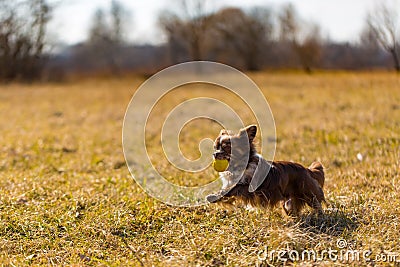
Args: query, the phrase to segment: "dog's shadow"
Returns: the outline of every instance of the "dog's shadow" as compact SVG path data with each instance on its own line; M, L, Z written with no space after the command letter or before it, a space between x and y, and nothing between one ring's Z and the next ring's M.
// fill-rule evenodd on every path
M305 214L297 218L295 222L303 231L310 232L317 234L325 234L333 236L341 236L345 232L347 233L355 231L358 228L359 224L357 217L353 214L348 213L342 208L327 208L323 214Z

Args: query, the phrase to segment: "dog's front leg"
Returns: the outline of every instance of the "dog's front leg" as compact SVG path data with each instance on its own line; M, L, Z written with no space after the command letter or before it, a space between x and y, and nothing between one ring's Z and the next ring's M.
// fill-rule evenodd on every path
M297 217L300 213L300 211L302 207L304 204L300 201L297 199L293 197L283 201L282 205L283 207L283 209L288 216Z
M227 193L228 195L229 191L230 190L222 189L217 193L215 194L211 194L206 196L206 200L211 203L215 203L218 202L223 201L225 202L228 198Z
M310 202L309 201L308 205L313 208L313 214L322 215L323 213L322 205L320 201L314 196Z

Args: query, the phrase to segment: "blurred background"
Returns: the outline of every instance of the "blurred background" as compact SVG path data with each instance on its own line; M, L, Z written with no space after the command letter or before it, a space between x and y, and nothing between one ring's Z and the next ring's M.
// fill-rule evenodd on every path
M0 81L21 80L25 81L40 80L61 81L70 77L90 75L120 75L126 73L136 73L148 75L173 64L193 60L207 60L225 63L242 70L253 71L268 69L290 69L303 70L308 73L322 69L344 69L348 70L393 69L400 71L399 59L400 29L399 19L400 5L398 1L390 0L375 1L371 0L340 1L294 0L285 2L276 0L236 0L232 1L192 0L155 1L99 0L86 1L68 0L0 0Z
M309 266L356 265L364 266L379 265L380 261L336 261L322 259L326 248L337 248L337 240L348 240L349 248L373 252L371 258L384 252L400 254L398 223L400 219L400 88L399 62L400 41L400 0L113 0L0 0L0 266L87 266L245 266L270 264L260 260L260 252L314 249L323 261L294 261L293 265ZM229 64L245 72L258 86L270 105L276 127L276 147L274 159L298 162L305 165L319 159L326 167L326 184L324 190L327 203L324 216L316 217L306 211L297 221L281 216L279 211L238 209L227 210L211 205L195 208L173 208L147 195L129 173L122 150L121 135L126 109L132 96L149 75L173 64L191 60L209 60ZM256 123L252 103L262 99L250 90L239 96L218 85L196 82L180 86L160 97L154 87L142 94L151 99L157 99L143 126L148 157L161 175L175 185L193 187L217 181L218 173L210 167L195 173L181 171L168 161L161 138L162 128L169 115L175 113L177 107L189 100L206 97L227 104L246 125ZM210 119L187 120L179 133L179 149L186 158L193 160L201 157L202 139L216 137L222 126ZM209 105L192 109L196 113L220 114L219 108ZM135 119L145 116L146 109L135 106ZM143 142L140 137L132 133L132 145ZM141 160L141 154L132 146L133 156ZM284 265L279 261L272 261L276 265Z

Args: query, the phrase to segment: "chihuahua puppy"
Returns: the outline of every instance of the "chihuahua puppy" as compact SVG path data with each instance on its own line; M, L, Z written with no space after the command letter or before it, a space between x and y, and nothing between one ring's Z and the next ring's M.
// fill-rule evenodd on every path
M252 125L240 130L238 135L226 130L221 130L220 134L216 139L214 143L214 159L219 160L226 159L229 163L227 170L219 173L223 183L222 188L217 194L208 195L206 198L210 203L217 203L232 204L238 202L243 202L241 204L262 207L271 207L276 206L280 201L286 214L296 217L306 204L319 213L323 213L321 203L326 200L322 189L325 181L323 167L320 162L314 162L307 169L300 164L284 161L266 161L262 156L257 153L253 142L257 132L257 126Z

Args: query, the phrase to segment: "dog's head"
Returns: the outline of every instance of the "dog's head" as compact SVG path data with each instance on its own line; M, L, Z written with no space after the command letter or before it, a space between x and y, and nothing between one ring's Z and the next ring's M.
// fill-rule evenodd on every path
M214 151L213 155L215 159L220 160L227 159L229 162L230 167L234 167L238 165L242 165L246 166L248 162L250 157L255 153L255 149L253 143L255 137L257 132L257 125L251 125L241 129L236 135L229 131L222 129L219 135L216 139L214 143Z
M225 202L231 200L231 197L238 197L251 196L248 194L255 191L263 182L266 177L271 166L269 163L257 154L254 144L254 139L257 132L257 126L251 125L242 129L236 134L226 130L222 130L214 143L214 153L213 155L216 160L228 160L229 164L227 171L231 175L221 176L224 182L226 183L218 194L212 194L207 196L206 198L208 202L213 203L221 201ZM245 170L247 174L243 174Z

